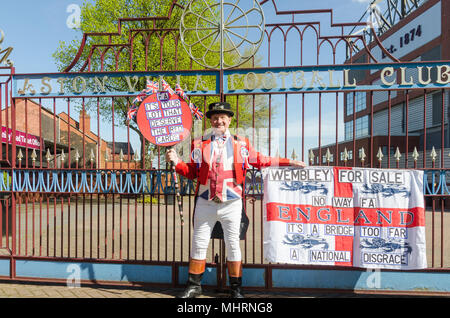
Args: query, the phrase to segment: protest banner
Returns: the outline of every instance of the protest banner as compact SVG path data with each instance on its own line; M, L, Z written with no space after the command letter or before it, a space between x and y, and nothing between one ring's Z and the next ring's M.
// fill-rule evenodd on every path
M425 215L423 191L423 172L416 170L404 170L334 167L310 167L303 169L295 169L287 167L272 167L263 169L264 187L264 254L267 261L277 263L349 266L367 268L420 269L426 267L425 222Z

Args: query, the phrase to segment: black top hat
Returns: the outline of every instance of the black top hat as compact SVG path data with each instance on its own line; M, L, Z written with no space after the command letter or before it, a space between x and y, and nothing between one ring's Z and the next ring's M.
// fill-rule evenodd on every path
M220 113L224 113L232 117L234 116L234 112L231 109L231 107L229 103L225 102L216 102L209 104L208 109L208 110L206 113L206 117L209 118L214 114Z

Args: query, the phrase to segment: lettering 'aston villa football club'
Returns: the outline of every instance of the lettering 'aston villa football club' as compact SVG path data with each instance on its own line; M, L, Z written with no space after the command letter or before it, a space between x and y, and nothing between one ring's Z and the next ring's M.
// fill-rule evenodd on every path
M305 91L312 92L342 90L369 90L405 88L442 88L450 86L450 64L438 62L413 62L402 65L378 64L361 65L357 68L370 70L378 73L380 84L358 84L348 65L335 65L328 67L324 66L278 69L280 68L266 68L247 70L227 70L223 71L224 92L232 94L239 93L262 93L296 91ZM149 80L153 78L174 78L175 83L181 83L187 79L194 84L184 89L188 95L219 94L217 87L208 86L208 83L216 82L220 75L218 71L208 70L201 73L194 71L162 74L150 73L139 76L125 73L110 73L106 72L89 74L89 76L77 74L47 74L41 77L37 76L13 75L14 85L13 93L14 97L84 96L118 95L116 96L135 95L139 89L138 84L142 78ZM110 90L118 80L122 82L124 89L120 91ZM417 73L417 77L408 75L412 70ZM394 75L400 74L399 79Z
M264 168L264 203L266 214L265 232L267 236L264 247L266 259L271 262L282 262L296 264L338 265L371 268L416 269L426 268L424 203L423 194L423 172L412 170L396 170L334 167L312 167L301 169L281 168Z

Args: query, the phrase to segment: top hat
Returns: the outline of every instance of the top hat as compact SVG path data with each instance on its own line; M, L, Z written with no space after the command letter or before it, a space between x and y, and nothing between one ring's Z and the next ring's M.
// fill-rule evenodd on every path
M231 107L229 103L225 102L216 102L209 104L208 109L208 110L206 113L206 117L209 118L214 114L223 113L224 113L232 117L234 116L234 112L231 109Z

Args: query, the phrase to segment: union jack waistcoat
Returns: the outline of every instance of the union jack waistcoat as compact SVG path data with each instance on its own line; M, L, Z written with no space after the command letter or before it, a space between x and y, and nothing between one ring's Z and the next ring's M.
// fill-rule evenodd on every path
M236 135L231 135L233 146L233 177L237 185L244 185L246 172L252 166L258 169L263 167L276 165L283 166L289 165L289 159L281 158L274 158L263 155L254 149L247 138ZM193 140L191 146L191 157L189 163L179 160L176 166L176 172L184 176L189 179L197 179L200 184L205 185L207 184L210 169L211 155L211 136L206 136Z

